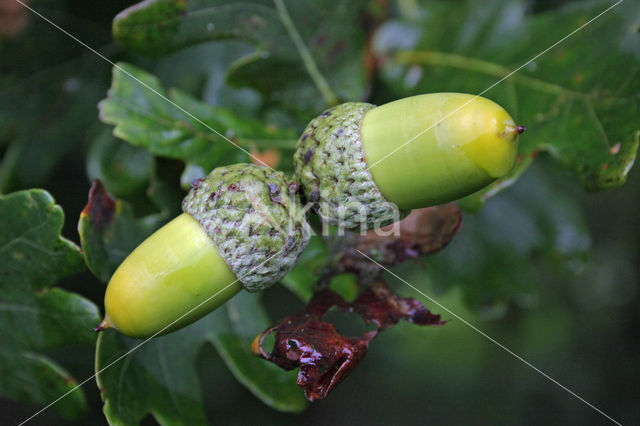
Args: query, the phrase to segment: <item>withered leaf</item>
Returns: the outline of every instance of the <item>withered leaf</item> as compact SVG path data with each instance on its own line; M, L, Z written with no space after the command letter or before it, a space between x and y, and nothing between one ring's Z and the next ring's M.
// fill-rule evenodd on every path
M117 267L132 250L158 227L163 223L165 217L161 214L147 216L139 219L135 218L132 207L122 200L113 198L107 191L102 183L96 179L91 186L88 203L81 213L78 228L82 245L82 251L87 265L91 271L102 282L107 283Z
M405 218L397 223L397 232L393 232L393 224L383 228L378 232L371 230L360 240L358 248L365 253L384 246L404 247L405 252L396 252L396 261L401 261L407 258L415 257L436 252L447 246L462 225L462 215L456 203L449 203L443 205L414 210Z
M29 10L25 6L30 0L21 0L25 5L21 4L14 0L0 0L0 39L4 37L10 38L19 36L26 27L30 16Z
M400 221L377 230L370 230L364 235L357 237L351 247L347 249L341 263L343 268L348 271L360 272L372 267L371 262L362 256L359 252L364 253L383 265L391 266L441 250L450 242L462 225L462 214L455 202L442 205L414 210L407 217Z
M323 290L315 294L304 310L285 318L277 324L257 336L252 345L253 353L276 364L287 371L300 366L297 384L304 389L306 398L310 401L323 398L353 371L366 354L370 342L380 331L394 325L402 319L421 325L443 325L439 315L433 314L419 302L411 298L401 298L390 291L384 283L379 282L367 288L352 302L347 302L336 293L329 290ZM360 337L348 337L339 333L333 324L323 321L323 317L333 305L343 312L353 312L359 314L367 324L374 323L377 329L364 332ZM275 332L275 342L272 352L266 353L263 348L264 339Z

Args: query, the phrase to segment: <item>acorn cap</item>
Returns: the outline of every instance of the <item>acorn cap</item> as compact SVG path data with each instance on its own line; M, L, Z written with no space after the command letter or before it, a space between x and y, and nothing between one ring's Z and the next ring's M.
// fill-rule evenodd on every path
M349 102L329 109L311 121L300 138L294 158L297 180L301 185L307 200L314 203L314 210L331 225L342 226L348 230L368 229L393 223L405 216L405 212L400 212L396 206L385 199L374 181L366 163L360 135L360 126L365 113L375 107L375 105L357 102Z
M217 246L221 256L247 290L253 292L265 289L278 282L294 265L310 239L310 229L299 201L296 183L285 178L283 174L255 164L237 164L214 169L207 177L195 181L183 202L182 209L197 221Z

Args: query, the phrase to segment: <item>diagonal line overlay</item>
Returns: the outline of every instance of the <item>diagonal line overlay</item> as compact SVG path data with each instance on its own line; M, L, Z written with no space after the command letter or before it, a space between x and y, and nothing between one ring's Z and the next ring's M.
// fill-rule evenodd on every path
M620 423L592 404L587 401L565 386L520 356L515 353L505 346L497 341L493 338L444 306L434 299L382 265L361 251L356 249L358 253L390 274L394 277L420 294L475 331L511 355L567 392L609 420L617 425L622 426Z
M369 171L371 169L415 140L425 133L433 128L439 123L447 119L481 96L501 83L528 65L554 48L604 15L623 2L625 0L618 0L618 1L582 25L575 29L558 41L548 47L493 84L474 96L469 100L456 109L435 122L430 126L411 138L395 149L368 167Z
M167 102L200 124L238 149L242 151L259 164L267 167L275 172L273 168L268 165L262 160L255 156L235 142L230 139L170 99L133 75L129 72L81 40L35 10L31 7L20 0L15 0L27 9L60 31L96 55L134 80L141 85Z
M122 72L209 130L245 153L251 158L274 171L274 169L230 139L225 136L176 103L134 76L99 52L56 24L20 0L14 0L24 7L90 51ZM516 358L614 423L620 425L617 421L530 363L507 348L409 283L384 267L365 254L358 250L359 253L419 293ZM242 276L187 312L153 335L134 347L58 398L19 424L23 425L95 377L99 374L160 334L172 325L240 280ZM618 1L535 56L475 96L460 107L438 121L443 121L451 116L471 102L507 79L517 72L578 32L623 2L623 0ZM372 168L434 127L437 122L407 141L402 145L367 168ZM260 264L257 268L280 253L280 251Z
M107 369L141 347L148 342L159 335L180 320L206 303L210 301L218 295L226 290L246 276L259 268L267 262L282 253L285 250L281 250L276 253L262 262L240 277L212 295L174 320L157 332L129 350L83 381L35 413L31 416L20 423L19 426L23 425L55 404L68 395L88 382Z

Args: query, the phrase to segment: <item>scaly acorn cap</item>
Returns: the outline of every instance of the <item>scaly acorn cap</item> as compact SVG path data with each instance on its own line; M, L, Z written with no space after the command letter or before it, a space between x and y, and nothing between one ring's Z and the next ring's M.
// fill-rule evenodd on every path
M308 201L315 202L314 209L329 224L343 226L347 229L356 230L363 224L369 229L400 219L396 213L452 201L477 191L507 173L514 165L517 152L517 136L526 129L517 125L506 111L494 102L478 96L458 93L434 93L404 98L378 107L365 103L346 103L328 110L310 122L299 140L294 159L297 178Z
M307 222L297 194L298 186L294 181L287 180L282 173L254 164L238 164L215 169L206 177L196 181L183 201L183 211L195 219L215 243L222 257L247 290L253 292L263 290L278 282L296 263L298 258L306 246L310 237L310 228Z
M405 216L407 212L400 212L396 206L385 199L374 181L366 163L360 135L360 126L365 113L376 106L368 103L348 102L329 109L309 123L298 142L298 146L294 158L297 180L302 186L307 201L314 203L314 208L319 215L331 225L344 227L349 230L356 230L363 226L367 229L392 223Z

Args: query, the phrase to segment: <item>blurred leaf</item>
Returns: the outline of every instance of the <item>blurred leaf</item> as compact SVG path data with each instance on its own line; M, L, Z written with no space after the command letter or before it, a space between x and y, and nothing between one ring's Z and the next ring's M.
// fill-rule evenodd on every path
M121 200L117 200L111 197L99 180L95 180L90 190L88 203L80 215L78 227L82 245L82 251L87 265L93 274L103 283L107 283L115 270L131 251L164 222L168 219L167 214L150 215L141 219L136 219L130 206Z
M190 163L187 163L183 172L180 179L180 186L187 191L195 180L205 177L207 173L204 168Z
M146 191L146 195L153 205L153 211L160 211L156 213L149 214L147 220L152 222L157 221L156 216L160 216L165 220L175 217L182 213L182 203L185 193L176 183L180 177L176 174L177 170L171 170L163 164L161 159L156 170L156 175L152 177L150 184Z
M119 197L128 196L139 193L147 187L154 173L154 156L146 150L123 142L112 135L110 130L104 129L93 141L87 156L87 174L91 180L99 179L111 193Z
M76 294L54 287L54 283L67 276L82 271L82 257L77 246L60 236L63 222L63 212L48 193L42 190L34 189L0 196L0 304L0 395L32 404L46 405L77 386L77 381L59 365L45 355L46 351L72 344L93 344L96 336L92 329L99 321L98 309L93 303ZM86 410L86 400L83 391L79 388L51 407L67 419L78 419Z
M143 147L156 155L177 159L200 166L208 171L222 164L247 161L249 156L235 145L243 145L245 150L253 146L292 148L296 144L293 132L283 131L258 121L240 118L230 111L220 107L213 108L176 89L170 90L167 95L156 77L128 64L121 63L114 67L112 86L108 93L108 97L99 103L101 121L115 126L114 135L134 145ZM211 128L223 133L225 137L212 132ZM162 97L167 96L171 103Z
M323 239L317 235L313 235L306 248L300 257L295 267L282 279L281 283L303 301L308 302L313 295L315 284L326 270L331 259L331 255L327 246Z
M83 142L86 129L95 119L95 106L107 85L95 78L95 71L90 77L86 75L78 75L77 62L61 69L46 70L34 76L30 76L5 91L0 84L0 120L8 125L7 149L0 164L0 193L15 188L46 184L47 179L65 155Z
M529 130L520 137L520 154L525 157L537 152L546 152L565 167L577 174L590 191L622 185L636 157L640 135L637 118L640 113L640 79L636 78L640 63L640 38L637 34L637 18L640 14L640 5L636 2L623 2L598 19L541 56L484 94L505 107L519 124L527 126ZM418 21L410 24L392 24L404 31L381 28L376 41L377 50L384 55L383 79L401 96L419 93L450 91L480 93L612 5L610 1L575 2L549 12L528 16L526 12L527 2L501 0L488 4L479 0L462 2L433 1L426 3ZM476 203L512 183L529 163L523 162L515 173L476 196ZM400 36L407 32L422 35L413 38L411 47Z
M329 284L329 289L335 292L341 296L345 301L350 302L354 301L358 295L359 289L357 277L355 274L347 273L343 273L337 275L332 278Z
M523 177L516 188L511 189L485 206L478 214L465 216L465 224L447 249L428 258L425 262L429 276L440 286L460 285L464 293L464 299L470 307L483 310L486 316L498 317L504 314L509 303L514 302L523 307L529 307L535 304L539 286L543 283L550 268L570 272L583 258L590 247L591 241L586 221L575 200L558 191L545 171L539 166L533 166Z
M0 146L7 145L6 152L0 151L0 192L6 192L27 187L44 186L51 174L65 157L84 142L85 131L95 119L95 106L108 86L108 64L96 59L94 54L15 2L4 2L8 6L16 3L20 11L26 11L28 23L20 34L10 39L5 39L0 35L0 137ZM54 21L88 44L100 48L109 42L109 30L102 25L82 19L60 7L60 2L53 0L38 0L35 8L49 8L49 12L56 11ZM101 49L103 54L109 54L108 49Z
M199 43L221 39L237 38L245 40L266 50L278 49L277 43L286 41L286 34L273 7L266 6L272 2L258 0L251 3L234 4L230 1L218 0L172 1L166 0L153 0L139 3L123 11L115 17L113 24L113 38L124 47L138 54L160 56Z
M239 40L227 40L219 42L195 45L164 56L158 60L153 73L168 87L178 87L214 107L232 106L233 111L244 117L261 117L264 112L263 100L259 93L249 88L232 88L226 84L226 73L230 65L240 58L252 52L254 48Z
M231 67L229 79L232 84L254 87L274 100L291 108L318 110L319 89L313 86L312 80L296 46L292 40L292 33L285 27L286 18L281 9L277 11L273 2L259 1L236 3L226 0L176 2L172 0L153 0L140 3L122 12L114 19L114 38L127 49L143 54L161 55L201 42L230 39L245 41L253 46L255 51L237 62ZM365 92L367 77L363 61L365 37L360 26L356 25L366 1L360 0L348 2L336 0L325 0L312 2L288 1L285 6L298 34L318 69L320 76L341 99L360 100ZM331 96L324 93L325 101L331 103Z

